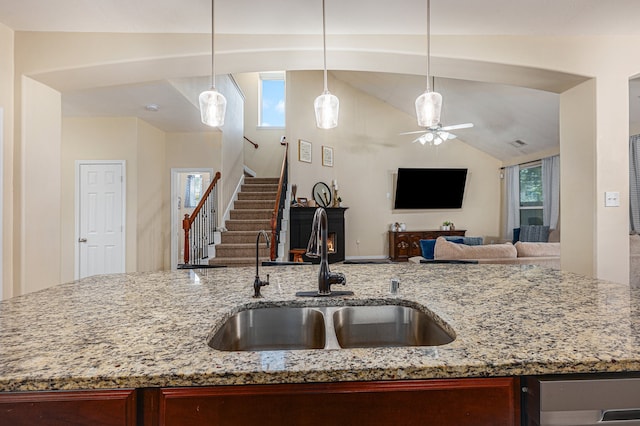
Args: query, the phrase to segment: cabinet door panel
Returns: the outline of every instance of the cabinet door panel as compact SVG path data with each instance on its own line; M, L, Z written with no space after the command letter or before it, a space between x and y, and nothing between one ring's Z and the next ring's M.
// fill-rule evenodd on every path
M160 399L160 424L181 425L283 425L287 424L306 425L349 424L384 425L431 425L448 426L516 425L519 421L519 402L515 380L511 378L493 379L431 380L389 382L232 386L226 387L162 389Z
M56 425L80 425L103 426L136 425L136 398L135 389L122 390L88 391L63 391L0 393L0 424L16 426L23 425L27 426L37 425L41 426Z

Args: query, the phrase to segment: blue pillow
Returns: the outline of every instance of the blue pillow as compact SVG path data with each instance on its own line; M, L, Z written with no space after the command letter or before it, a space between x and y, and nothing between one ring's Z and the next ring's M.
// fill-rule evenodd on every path
M513 231L513 238L512 243L514 244L520 240L520 228L514 228Z
M424 258L433 260L434 258L435 239L427 239L425 240L419 240L420 245L423 259Z
M436 240L434 239L427 239L425 240L419 240L422 254L422 258L434 260L434 251ZM462 237L453 237L449 236L444 238L453 243L463 244L464 240Z
M444 236L444 237L447 241L455 243L462 244L464 243L464 239L463 237L455 236Z

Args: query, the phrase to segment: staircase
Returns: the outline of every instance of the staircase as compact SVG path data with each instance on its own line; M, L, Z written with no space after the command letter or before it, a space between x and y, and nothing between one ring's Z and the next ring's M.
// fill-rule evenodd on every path
M224 265L229 267L248 266L255 266L256 246L256 240L259 230L265 230L271 237L271 219L278 188L278 178L264 178L246 177L234 205L234 209L230 213L230 219L225 222L226 232L221 232L221 243L215 246L215 257L209 260L209 265ZM269 251L264 238L260 237L259 248L259 261L269 261Z

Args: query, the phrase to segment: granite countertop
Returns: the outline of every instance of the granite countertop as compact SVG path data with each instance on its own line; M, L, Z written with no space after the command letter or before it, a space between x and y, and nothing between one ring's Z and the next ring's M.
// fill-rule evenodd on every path
M564 373L640 371L640 291L622 285L589 279L574 274L527 265L422 265L402 264L332 265L332 270L347 275L347 288L356 294L345 298L295 298L295 291L317 289L317 266L282 266L261 268L261 275L271 273L271 285L262 289L264 299L251 299L255 268L211 269L99 276L60 285L0 303L0 391L186 386L471 377ZM252 306L291 305L382 304L389 302L426 308L450 325L456 333L455 342L439 347L417 347L247 352L222 352L210 348L205 341L212 331L236 311ZM393 297L387 293L392 276L401 279L400 296Z

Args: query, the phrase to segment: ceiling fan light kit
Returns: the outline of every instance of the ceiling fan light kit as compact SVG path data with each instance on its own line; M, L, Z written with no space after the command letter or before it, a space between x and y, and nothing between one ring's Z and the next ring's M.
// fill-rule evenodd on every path
M334 95L329 92L328 87L326 57L326 27L325 4L325 0L322 0L323 43L324 83L324 92L314 100L314 107L317 127L323 129L329 129L337 127L338 123L339 107L339 99Z
M218 127L224 125L227 101L225 97L215 89L215 0L211 1L211 26L212 30L211 37L211 88L201 93L199 97L200 110L201 114L201 121L205 124L212 127Z

